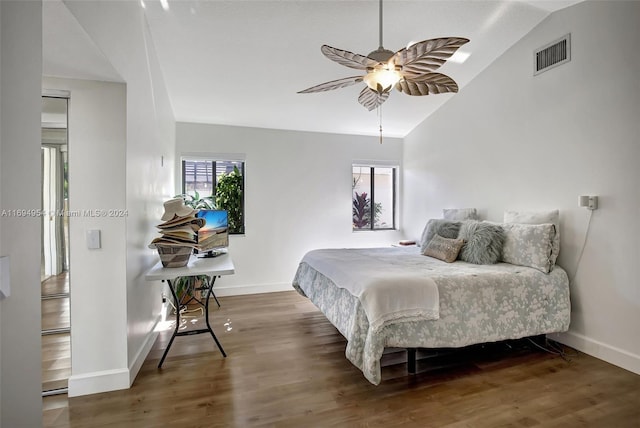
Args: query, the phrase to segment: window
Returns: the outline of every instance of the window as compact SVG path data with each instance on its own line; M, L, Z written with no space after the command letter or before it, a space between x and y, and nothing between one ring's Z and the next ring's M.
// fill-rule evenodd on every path
M363 165L352 165L352 216L353 230L384 230L395 229L396 183L396 167Z
M223 209L228 211L229 233L234 234L244 234L244 184L245 168L244 161L236 160L182 159L182 194L197 195L201 198L206 197L213 197L217 209Z

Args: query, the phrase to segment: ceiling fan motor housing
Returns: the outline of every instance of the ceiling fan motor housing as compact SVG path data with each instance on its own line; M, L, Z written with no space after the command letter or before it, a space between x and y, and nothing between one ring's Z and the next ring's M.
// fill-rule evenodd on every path
M367 56L372 59L382 63L388 62L395 54L396 53L386 49L381 46L382 47L380 47L374 51L370 52Z

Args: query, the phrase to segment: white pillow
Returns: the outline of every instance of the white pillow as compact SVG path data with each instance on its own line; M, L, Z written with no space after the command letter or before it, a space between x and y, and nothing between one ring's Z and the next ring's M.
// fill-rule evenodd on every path
M478 216L476 208L464 208L460 209L443 209L443 219L458 221L463 220L479 220L479 216Z
M553 224L555 228L555 232L552 241L552 248L550 260L551 265L550 270L554 267L559 253L560 247L559 211L560 210L540 211L511 211L507 210L504 213L503 223L509 223L532 224Z
M540 224L505 223L501 225L505 233L504 243L502 249L502 260L511 264L530 267L539 270L544 273L549 273L552 267L551 258L553 237L555 233L555 227L552 223Z

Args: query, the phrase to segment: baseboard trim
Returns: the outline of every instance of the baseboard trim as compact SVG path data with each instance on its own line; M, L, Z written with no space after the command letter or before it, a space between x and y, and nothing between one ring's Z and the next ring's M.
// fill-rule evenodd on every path
M131 363L128 369L115 369L70 376L68 383L68 397L74 397L118 390L127 389L132 385L139 371L159 334L156 327L161 319L159 314L153 327Z
M129 387L132 385L138 373L155 342L159 334L159 331L157 331L157 327L162 318L159 314L150 332L147 336L143 344L139 349L134 359L130 364L129 369Z
M130 387L129 378L129 370L125 368L120 369L115 369L70 376L68 383L68 397L74 397L125 389Z
M223 287L214 286L214 291L217 296L230 296L265 293L286 291L290 291L294 290L291 283L275 283L273 284L251 285L233 286Z
M570 332L551 334L547 335L549 338L604 361L617 366L634 373L640 374L640 356L627 351L598 341L577 333Z

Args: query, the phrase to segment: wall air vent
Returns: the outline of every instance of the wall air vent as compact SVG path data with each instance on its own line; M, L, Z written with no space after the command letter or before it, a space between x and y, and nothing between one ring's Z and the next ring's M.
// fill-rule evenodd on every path
M534 76L555 67L570 61L571 57L570 52L570 33L561 38L539 49L534 52Z

